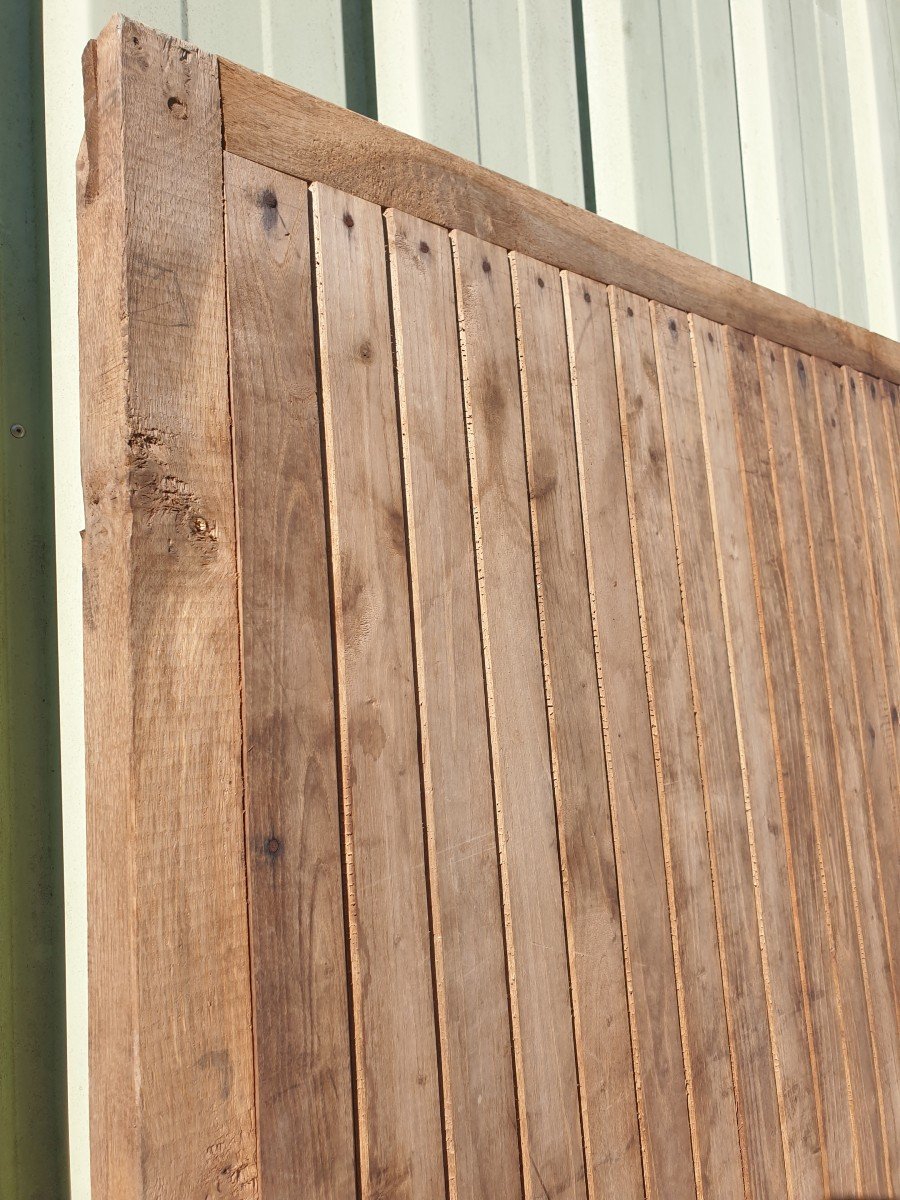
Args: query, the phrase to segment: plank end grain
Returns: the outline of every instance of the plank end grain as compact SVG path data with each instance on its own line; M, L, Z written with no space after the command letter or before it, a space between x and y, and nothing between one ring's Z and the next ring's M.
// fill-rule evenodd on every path
M97 1200L123 1200L161 1194L250 1200L257 1195L255 1111L243 829L236 557L227 371L220 104L216 59L116 16L86 54L88 128L80 159L78 200L84 556L89 888L89 964L93 1193Z

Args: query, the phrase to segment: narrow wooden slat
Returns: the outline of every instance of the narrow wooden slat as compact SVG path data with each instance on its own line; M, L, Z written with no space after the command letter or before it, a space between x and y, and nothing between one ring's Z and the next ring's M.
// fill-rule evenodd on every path
M512 292L506 251L455 231L453 238L477 553L481 583L481 615L491 722L494 783L504 816L522 1067L520 1094L526 1130L526 1194L585 1198L586 1188L556 818L547 729L533 563Z
M884 583L884 602L893 633L895 651L900 659L900 589L897 583L896 565L900 559L900 519L893 501L891 461L889 444L885 437L879 381L858 375L858 400L853 410L856 420L857 442L863 454L867 446L871 462L871 479L874 485L867 496L868 503L873 506L881 536L885 560Z
M743 1196L741 1128L736 1109L714 881L715 864L710 858L707 799L700 772L681 599L649 302L639 297L612 288L611 306L628 489L657 770L667 818L683 994L689 1103L693 1111L696 1168L704 1189L715 1187L721 1196Z
M581 1092L592 1196L644 1197L627 1000L616 862L614 854L582 524L563 303L559 272L520 254L512 256L512 268L518 333L534 551L545 655L545 684L559 808L564 835Z
M712 540L718 565L735 712L745 778L746 800L754 831L756 877L755 888L764 926L776 1050L782 1078L782 1118L787 1134L787 1155L793 1196L815 1200L827 1185L821 1126L821 1091L815 1067L814 1040L799 916L794 895L793 864L779 758L770 718L765 653L757 620L752 553L741 486L737 443L728 392L723 329L701 318L691 318L703 447L713 524Z
M857 1187L855 1126L853 1122L843 1014L839 1001L828 888L821 870L822 850L816 796L810 769L797 673L797 654L773 484L754 340L736 331L725 330L725 341L729 397L734 419L749 534L755 599L763 648L768 695L783 802L785 838L789 850L797 922L801 931L806 989L820 1089L828 1184L835 1195L850 1195Z
M313 314L307 186L302 182L225 154L229 339L240 557L247 828L261 1188L268 1200L285 1200L300 1193L343 1200L353 1193L356 1183L338 788L331 627Z
M684 624L702 782L706 801L734 1063L735 1084L746 1144L746 1170L752 1195L792 1194L785 1173L787 1129L783 1129L784 1104L773 1039L769 973L762 916L758 905L755 830L746 797L745 772L734 709L730 666L715 554L715 539L706 476L688 316L663 306L650 305L660 387L660 405Z
M243 824L237 570L228 394L220 106L216 61L192 48L116 17L86 53L87 128L78 183L84 491L86 516L84 548L90 891L92 1182L96 1200L148 1200L152 1196L225 1196L247 1200L257 1192L254 1080Z
M226 149L304 179L318 179L331 186L351 190L363 198L528 254L542 261L783 342L798 349L900 382L900 345L670 249L596 216L414 139L220 59Z
M661 817L645 679L639 612L630 534L612 338L606 289L581 277L564 274L563 279L582 508L613 829L621 901L629 1006L646 1190L649 1197L687 1198L696 1195L679 1016L679 1005L668 900L671 890L667 831Z
M879 496L890 562L896 564L900 555L900 481L897 468L898 437L891 413L886 410L892 394L896 401L897 386L885 380L867 379L867 416L870 437L879 483ZM895 570L890 577L893 600L895 630L900 640L900 586Z
M868 423L865 419L861 394L863 384L861 376L845 368L843 372L844 386L844 400L841 424L844 436L853 450L853 473L856 503L862 516L869 574L869 585L872 589L877 629L885 666L886 683L891 711L896 755L900 758L900 724L894 715L900 705L900 633L893 619L891 567L883 523L879 519L873 462L869 442Z
M900 1082L897 1067L896 1005L889 932L878 850L871 821L873 802L864 764L862 727L855 668L850 647L849 626L828 481L817 414L813 361L802 355L787 354L786 364L805 519L813 567L813 581L824 660L824 676L844 809L845 837L855 896L858 932L866 960L874 1054L880 1074L890 1178L891 1146L900 1146L900 1129L896 1107L900 1102Z
M830 912L842 1009L844 1015L859 1160L860 1186L885 1190L885 1148L881 1123L882 1094L871 1039L868 981L858 926L858 911L851 851L847 837L845 789L838 762L827 687L827 677L816 604L814 568L804 517L800 475L793 435L784 352L781 347L760 341L758 347L763 407L776 505L786 570L792 627L796 638L796 658L801 708L806 732L815 804L821 825L820 842L824 874L829 886Z
M439 973L446 996L444 1074L455 1159L455 1188L461 1200L522 1196L500 879L478 612L478 592L467 478L467 449L458 348L451 247L446 231L399 212L387 213L410 552L423 770L433 838L432 866L436 881L433 926L443 965Z
M364 1198L403 1193L439 1197L446 1193L430 936L406 544L382 215L376 206L318 184L313 187L317 287L340 728L340 750L348 881L361 1175Z
M882 424L886 445L886 453L890 466L893 496L897 522L900 522L900 464L897 459L900 454L900 416L897 411L900 407L900 390L896 384L881 379L879 383L882 400Z
M896 957L900 944L900 867L896 852L898 833L897 798L900 794L900 781L882 646L877 635L878 625L877 603L871 583L867 533L855 492L855 459L852 440L844 431L843 380L837 367L814 361L817 406L840 558L840 573L849 619L849 632L863 734L864 763L872 801L872 816L894 961L896 992L898 963Z

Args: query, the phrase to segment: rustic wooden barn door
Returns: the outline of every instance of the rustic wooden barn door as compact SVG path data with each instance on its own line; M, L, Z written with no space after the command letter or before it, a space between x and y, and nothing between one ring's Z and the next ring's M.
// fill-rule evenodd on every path
M499 1200L662 1200L900 1196L898 777L899 347L120 18L85 53L87 128L79 172L91 927L92 1151L95 1200Z

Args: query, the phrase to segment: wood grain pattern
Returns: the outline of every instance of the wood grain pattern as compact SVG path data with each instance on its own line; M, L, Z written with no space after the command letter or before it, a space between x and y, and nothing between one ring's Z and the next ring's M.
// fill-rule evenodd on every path
M733 413L750 544L755 601L763 649L767 689L779 776L788 864L805 971L805 988L819 1088L827 1185L836 1195L850 1195L857 1188L855 1125L852 1114L845 1030L835 962L829 892L822 870L821 832L800 701L795 632L791 621L784 555L780 538L754 339L726 330L725 341L729 399Z
M845 837L855 893L858 935L867 967L868 1002L876 1068L880 1076L885 1142L889 1175L892 1168L890 1147L900 1145L896 1106L900 1099L900 1081L897 1076L896 1009L891 953L878 850L871 821L872 797L864 767L863 738L856 677L849 641L849 615L845 606L828 483L817 418L813 362L804 356L787 354L787 370L804 511L813 567L813 581L824 657L825 679L841 789L844 797Z
M525 1172L530 1196L586 1197L585 1169L555 805L549 747L533 563L512 290L506 251L456 232L453 239L467 415L470 433L470 468L482 590L482 624L491 715L494 782L504 813L522 1064L521 1084L527 1152Z
M788 1192L785 1171L785 1110L777 1053L773 1040L769 970L762 913L759 907L755 825L747 801L745 772L732 697L731 673L715 551L715 538L705 468L689 323L686 315L663 306L650 306L660 384L660 403L691 687L702 783L705 794L727 999L729 1006L735 1087L745 1142L746 1171L752 1195L763 1197Z
M818 616L812 549L804 520L800 473L793 436L785 356L783 349L763 342L758 346L764 417L769 448L775 502L786 569L792 623L795 634L801 711L805 727L815 805L820 823L820 851L829 894L831 924L845 1030L856 1133L860 1186L886 1191L881 1085L873 1050L868 975L860 929L852 853L846 826L847 799L839 765L827 686L827 665L824 657Z
M292 178L225 155L230 361L241 582L243 689L250 922L253 971L261 1189L274 1200L302 1193L343 1199L356 1185L339 801L335 751L333 667L318 390L316 375L307 187Z
M445 1170L426 863L408 579L408 566L382 217L379 208L316 183L313 201L326 460L334 599L342 795L352 884L350 894L356 1071L363 1195L445 1195Z
M667 820L684 1008L688 1099L693 1111L695 1166L704 1190L715 1187L722 1196L743 1195L742 1162L746 1156L738 1141L740 1128L733 1082L731 1045L714 879L708 823L708 796L701 781L667 471L658 379L649 303L633 294L612 289L611 305L619 382L619 398L645 650L647 680L659 780Z
M237 573L228 386L218 80L214 58L119 18L107 27L88 59L88 129L79 177L85 529L84 549L91 932L90 959L94 1192L101 1200L158 1195L255 1197L257 1158L243 826Z
M881 873L881 886L891 944L895 994L897 990L897 955L900 944L900 879L896 851L898 831L896 799L900 792L900 781L883 651L872 631L878 628L878 605L871 582L867 549L868 543L863 516L855 499L855 459L852 440L844 435L843 381L836 367L815 362L817 408L823 441L823 458L828 481L839 550L839 567L848 616L852 658L850 668L855 676L866 776L871 796L872 817L877 851L875 862Z
M586 1149L594 1196L606 1190L624 1198L644 1195L625 982L620 910L593 648L593 639L574 434L563 300L558 270L516 254L512 259L534 551L545 655L545 685L557 797L565 851L565 881L568 893L573 986Z
M620 894L634 1065L647 1196L693 1196L695 1186L669 903L671 889L666 830L661 825L652 735L645 683L641 633L629 521L610 316L606 289L582 277L565 274L563 280L588 576Z
M451 247L446 231L401 213L387 213L410 552L422 752L433 842L433 865L438 899L431 922L442 957L442 985L446 996L444 1073L455 1165L455 1188L460 1198L521 1196L521 1179L502 899L479 625L477 580L467 481L466 430L459 363Z
M229 151L301 178L320 179L334 187L349 189L382 206L399 208L451 229L455 228L572 271L790 345L900 383L900 345L717 268L416 139L221 59L220 66L226 146Z
M92 1135L96 1200L294 1200L764 1200L887 1195L900 1189L898 586L900 543L899 349L432 149L118 19L86 53L86 134L79 167L91 894Z
M820 1087L814 1064L815 1037L811 1020L801 928L792 887L793 860L786 834L785 796L778 749L772 726L766 675L766 647L760 636L755 600L754 565L743 497L735 427L729 397L723 330L696 316L691 321L692 346L695 359L702 444L713 525L712 540L717 560L734 708L741 756L749 824L754 828L755 890L763 932L772 1013L770 1027L780 1073L781 1122L785 1137L788 1188L796 1198L820 1196L826 1184L826 1164L822 1146ZM691 461L700 456L695 444Z
M853 474L857 505L862 517L869 579L869 585L872 589L876 626L879 635L892 722L896 754L900 758L900 722L895 715L900 709L900 638L892 620L893 601L890 562L884 524L879 518L877 488L869 436L869 426L865 416L862 379L858 374L843 368L844 383L841 428L852 450Z
M854 410L858 417L858 425L864 423L872 461L872 470L875 486L870 498L874 503L883 534L885 553L889 564L896 564L900 555L900 519L894 499L895 493L891 444L884 434L883 402L881 381L870 377L859 378L861 401ZM896 634L898 619L900 615L900 589L896 582L896 571L888 570L886 577L886 591L890 606L892 626Z

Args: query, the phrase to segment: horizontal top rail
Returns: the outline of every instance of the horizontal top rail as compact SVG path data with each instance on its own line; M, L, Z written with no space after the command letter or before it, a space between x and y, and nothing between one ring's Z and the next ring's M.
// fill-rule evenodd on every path
M219 60L225 147L231 153L297 177L352 191L362 198L483 239L577 273L831 361L900 383L900 343L815 309L574 206L403 133L223 59Z

